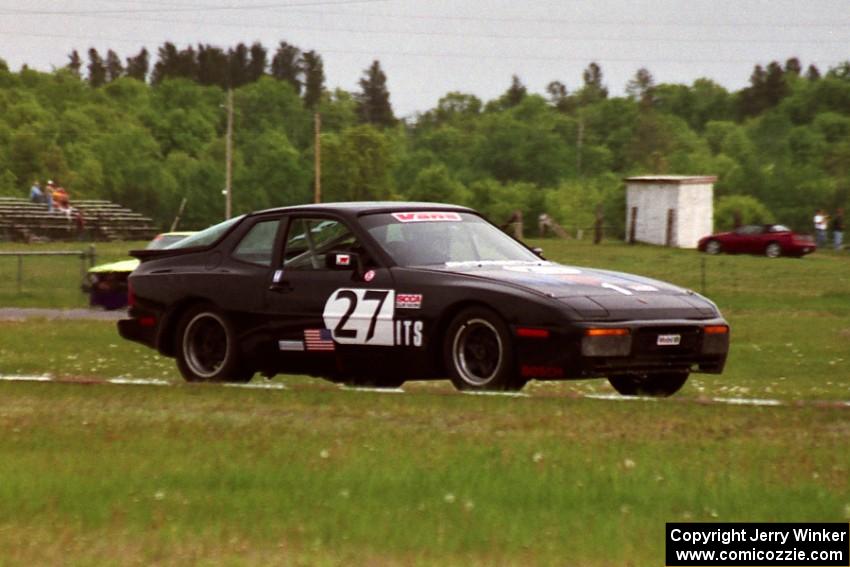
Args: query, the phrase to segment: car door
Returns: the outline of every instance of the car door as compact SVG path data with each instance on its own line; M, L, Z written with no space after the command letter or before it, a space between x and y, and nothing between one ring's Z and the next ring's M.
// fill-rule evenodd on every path
M753 233L758 227L747 225L738 228L728 235L724 243L724 248L727 252L734 253L750 253L754 247L753 242L754 237Z
M758 226L758 231L753 234L751 244L748 250L749 253L758 254L763 254L768 244L774 240L775 240L774 235L769 231L767 226Z
M290 219L279 262L273 271L265 302L273 337L276 342L279 363L281 370L322 372L339 367L339 362L347 356L358 356L364 348L394 345L393 318L395 303L395 293L390 271L373 259L373 255L361 244L344 221L338 218L316 215L293 215Z
M250 217L238 227L235 233L220 246L205 257L206 269L195 276L192 288L202 296L210 298L214 303L229 312L242 329L248 330L257 325L256 318L263 311L263 295L268 285L269 273L272 268L276 243L281 236L281 215Z

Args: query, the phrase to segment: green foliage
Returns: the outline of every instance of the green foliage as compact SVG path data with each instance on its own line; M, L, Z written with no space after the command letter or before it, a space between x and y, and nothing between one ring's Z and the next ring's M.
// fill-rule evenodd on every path
M387 200L394 197L391 174L392 160L391 147L388 135L368 124L345 129L340 134L327 134L322 137L323 167L322 188L327 201Z
M491 102L458 91L445 94L433 109L400 123L393 117L386 77L377 61L364 73L359 92L326 91L322 55L281 42L268 66L269 52L259 44L231 47L162 45L150 84L145 83L151 63L145 49L122 64L117 54L108 50L104 61L95 50L70 55L68 66L46 74L26 68L14 73L0 63L0 193L23 195L33 179L58 178L75 196L115 199L153 217L165 228L183 196L190 198L184 221L194 229L220 221L223 208L227 86L234 85L234 200L239 211L310 200L314 160L313 112L321 113L325 200L411 198L469 203L502 220L519 207L529 220L543 210L567 223L586 224L599 204L605 211L607 225L619 232L624 216L622 178L634 174L717 174L716 197L751 196L764 205L779 222L808 230L812 208L847 206L850 185L850 65L838 65L823 74L794 60L754 68L749 87L733 93L704 77L690 85L654 84L649 70L641 68L630 85L631 97L609 97L601 67L593 62L583 71L583 85L571 92L559 80L549 83L546 98L529 91L516 76L507 92Z
M421 169L409 189L402 194L405 198L412 201L430 201L448 203L465 203L468 199L464 186L452 178L446 165L438 164Z
M731 230L737 226L749 224L763 224L775 222L773 214L759 201L753 197L745 195L735 195L718 198L716 202L714 212L714 225L716 231L726 231Z

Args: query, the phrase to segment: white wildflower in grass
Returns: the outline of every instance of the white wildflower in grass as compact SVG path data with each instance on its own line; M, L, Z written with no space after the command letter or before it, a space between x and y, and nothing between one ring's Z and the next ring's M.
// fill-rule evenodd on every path
M716 510L712 509L710 510L709 511L709 515L713 518L718 518L719 516L718 512Z
M455 502L456 498L454 494L452 493L446 493L443 498L446 503L451 504Z
M621 514L626 515L630 513L630 511L631 511L629 506L624 504L624 505L621 506L620 509Z
M347 498L346 499L350 497L350 491L347 489L343 489L339 491L339 493L340 497L345 498Z
M630 458L626 458L623 462L623 466L627 469L634 469L636 466L636 462Z
M319 456L323 459L328 459L330 455L330 452L326 449L322 449L319 454Z
M464 509L469 512L473 510L475 506L473 501L472 501L468 499L464 501Z
M655 477L655 481L659 483L663 482L666 479L661 475L656 475Z
M850 503L844 505L844 515L845 519L846 519L850 520Z
M544 457L543 453L541 452L535 452L532 457L533 462L535 463L539 463L543 461Z
M164 500L166 495L164 491L157 491L154 495L154 499L158 501L160 501Z

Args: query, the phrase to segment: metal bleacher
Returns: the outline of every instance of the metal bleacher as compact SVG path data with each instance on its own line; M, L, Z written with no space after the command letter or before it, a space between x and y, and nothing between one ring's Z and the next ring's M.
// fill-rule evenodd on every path
M49 213L46 204L34 203L24 198L10 197L0 197L0 240L26 241L25 242L52 240L144 240L152 238L157 232L151 219L114 203L104 200L85 199L73 200L69 204L82 215L82 227L74 216L56 208Z

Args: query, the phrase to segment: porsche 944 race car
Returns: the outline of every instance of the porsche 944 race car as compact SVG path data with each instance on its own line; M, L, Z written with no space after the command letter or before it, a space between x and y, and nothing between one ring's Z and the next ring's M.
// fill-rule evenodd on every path
M355 384L395 387L410 379L450 378L462 390L517 390L532 379L555 380L606 377L620 394L666 396L680 389L691 372L722 373L729 346L729 327L713 302L691 291L635 275L561 265L546 260L469 208L429 203L364 202L298 206L262 211L234 218L193 235L167 249L132 251L142 264L130 275L130 318L118 322L119 334L174 358L187 381L248 381L257 371L268 377L280 373L307 374Z

